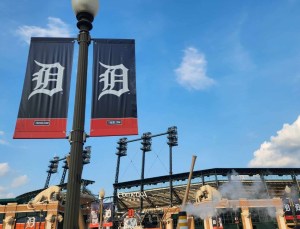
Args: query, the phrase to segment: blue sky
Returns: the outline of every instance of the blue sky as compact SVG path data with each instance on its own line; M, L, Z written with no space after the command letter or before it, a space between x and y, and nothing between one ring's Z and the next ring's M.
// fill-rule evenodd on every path
M168 127L177 125L179 137L179 146L173 149L173 173L188 172L193 154L198 156L195 167L196 170L221 167L300 167L300 37L299 22L300 0L264 1L208 1L198 0L178 1L122 0L108 1L102 0L100 4L100 10L95 19L91 36L95 38L124 38L135 39L136 45L137 97L138 102L139 136L129 136L128 140L140 137L144 132L161 133L166 131ZM71 149L67 140L12 140L26 68L30 36L77 37L76 19L71 7L71 1L0 0L0 17L3 27L0 39L0 70L1 74L0 93L0 198L13 197L32 190L43 188L47 175L46 171L50 159L54 156L64 157ZM83 178L96 181L90 188L95 194L103 187L106 191L107 195L111 195L115 175L116 157L116 143L120 137L88 138L86 145L92 146L92 162L84 167ZM152 151L146 154L145 177L167 175L169 170L167 136L153 138ZM141 160L140 142L128 144L128 156L121 159L120 181L126 181L140 178ZM75 49L69 109L68 133L71 129L78 45ZM89 65L86 122L86 132L89 133L89 127L91 104L91 67L92 59L90 54ZM57 174L53 174L50 184L58 184L62 174L61 163Z

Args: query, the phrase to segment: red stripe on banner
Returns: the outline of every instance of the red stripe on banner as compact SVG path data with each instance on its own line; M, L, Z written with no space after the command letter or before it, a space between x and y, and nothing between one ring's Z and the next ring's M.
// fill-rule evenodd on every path
M137 135L138 131L137 118L104 118L100 119L92 119L91 122L91 130L90 135L91 137L102 136L110 136L131 135Z
M294 216L292 215L286 215L285 218L287 220L294 220ZM296 215L296 219L300 220L298 219L300 219L300 215Z
M289 220L293 220L294 218L295 217L291 215L288 215L284 217L286 218L284 219Z
M89 226L89 228L98 228L99 227L99 223L90 223Z
M111 222L105 222L107 223L103 223L103 227L112 227L113 225L113 223Z
M66 138L66 131L67 119L65 118L57 118L53 119L45 118L32 118L28 119L19 118L17 121L15 131L13 138L16 139L37 139Z

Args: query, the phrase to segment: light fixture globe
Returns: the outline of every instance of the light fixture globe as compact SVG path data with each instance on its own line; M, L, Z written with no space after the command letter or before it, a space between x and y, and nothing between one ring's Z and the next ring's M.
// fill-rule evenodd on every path
M76 15L80 14L81 13L88 13L95 17L98 11L99 7L99 0L72 0L72 7L75 14Z
M99 192L99 199L103 199L105 196L105 190L103 189L102 188Z

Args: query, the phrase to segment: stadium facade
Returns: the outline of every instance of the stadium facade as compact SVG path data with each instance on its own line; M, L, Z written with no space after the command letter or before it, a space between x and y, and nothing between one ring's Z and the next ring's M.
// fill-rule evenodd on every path
M261 229L276 228L287 228L297 226L298 222L300 226L299 189L300 169L296 168L216 168L211 169L195 171L194 170L188 195L189 202L185 209L190 217L190 226L198 229L229 228ZM128 209L134 209L138 212L142 212L144 217L143 222L149 227L159 227L172 228L176 228L178 215L186 190L189 173L181 173L168 176L153 177L142 180L137 180L113 184L119 195L114 197L117 202L117 209L121 214ZM141 184L144 188L144 192L139 194ZM211 187L211 193L204 188L208 186ZM170 190L170 183L172 183L172 190Z
M123 182L113 184L116 191L114 197L106 197L105 202L114 202L114 209L111 213L114 228L134 229L139 228L157 228L172 229L177 227L178 217L178 212L184 210L188 215L189 228L194 229L238 228L251 229L264 229L274 228L282 229L300 227L299 183L300 177L300 169L296 168L217 168L204 170L194 171L188 192L187 187L189 173L183 173ZM34 228L61 229L64 215L64 199L62 194L66 192L64 186L53 186L47 189L37 190L12 199L0 199L0 229L15 229ZM98 205L97 198L90 193L82 193L79 228L91 228L91 203ZM182 203L185 193L188 193L188 201L187 205L182 208Z

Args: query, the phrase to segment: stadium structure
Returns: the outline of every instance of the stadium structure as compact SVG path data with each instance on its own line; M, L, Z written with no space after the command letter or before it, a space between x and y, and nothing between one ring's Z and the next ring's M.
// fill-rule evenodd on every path
M213 169L194 171L188 195L189 204L184 208L190 218L190 227L199 229L228 228L262 229L275 228L294 228L300 225L299 185L300 169L294 168L217 168ZM144 227L162 227L161 224L166 228L176 228L177 220L186 189L189 173L181 173L168 176L163 176L125 182L119 183L113 185L118 189L117 204L117 208L121 214L128 209L133 209L138 212L142 212L144 217L143 221ZM140 187L142 183L144 187L144 193L140 194ZM170 193L170 181L173 181L173 187Z
M177 127L170 127L165 133L153 135L149 132L143 134L141 138L130 140L122 138L118 141L116 175L113 183L114 191L113 196L104 198L103 194L95 195L88 190L87 186L95 182L82 179L81 184L80 209L78 213L78 224L80 229L90 228L107 229L140 229L144 228L169 229L231 229L275 229L300 228L300 215L299 192L300 168L218 168L194 171L184 173L172 174L172 148L177 145ZM43 189L32 191L10 199L0 199L0 229L27 229L31 228L48 229L62 229L63 225L67 187L64 181L68 168L68 156L61 159L55 157L51 160L45 185ZM151 150L151 138L166 135L168 139L170 164L170 171L168 175L148 178L144 178L145 153ZM118 182L120 158L127 155L127 143L141 140L143 156L141 178L137 180ZM58 163L64 159L63 173L60 183L55 186L49 186L51 175L57 171ZM83 152L83 164L89 164L92 147L87 146ZM182 218L185 214L186 225L182 226Z
M300 169L294 168L216 168L193 172L188 195L188 204L181 210L181 206L187 187L189 173L174 174L170 176L162 176L130 181L114 184L117 191L117 197L112 227L128 229L139 228L159 228L172 229L177 227L178 212L184 210L188 215L189 228L196 229L236 228L255 229L263 229L276 228L280 229L291 228L297 228L300 223L300 214L298 194L299 190ZM62 198L66 185L58 185L24 194L12 199L0 199L0 228L8 229L39 228L62 228L64 209L64 198ZM87 192L85 187L93 181L82 180L82 192L80 228L91 228L91 202L98 204L98 198ZM107 197L104 202L110 202L114 197ZM143 193L139 192L142 184L144 188ZM170 193L170 181L174 183Z

